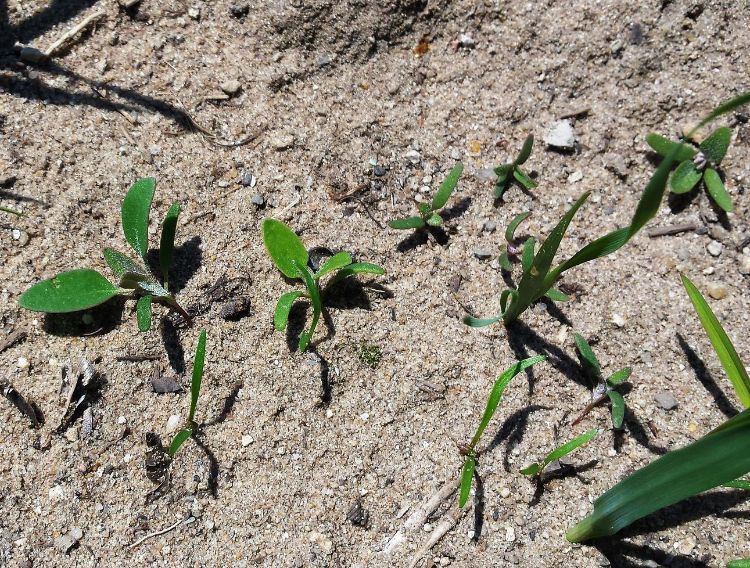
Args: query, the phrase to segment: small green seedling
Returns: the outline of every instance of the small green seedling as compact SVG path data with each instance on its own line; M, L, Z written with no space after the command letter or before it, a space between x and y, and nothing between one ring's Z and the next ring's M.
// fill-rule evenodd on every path
M10 214L12 214L18 216L26 216L23 212L7 207L0 206L0 212L4 212Z
M533 255L534 238L530 236L521 247L516 243L515 232L520 223L530 216L531 212L524 212L514 217L506 229L505 234L506 243L505 249L499 257L499 263L502 269L508 272L512 272L513 268L512 262L516 261L521 253L523 253L522 260L526 263L533 259L526 251L528 250Z
M727 152L731 138L731 130L726 127L719 127L701 142L697 149L692 146L677 143L659 135L652 133L647 135L646 140L650 147L662 156L666 156L677 147L676 159L679 163L671 178L671 191L676 194L688 193L702 180L709 194L720 208L727 212L732 212L735 208L718 172L719 167Z
M481 437L495 413L505 389L511 380L517 375L533 365L544 360L544 356L539 355L519 361L513 366L505 370L497 379L490 393L485 410L475 433L468 445L458 447L461 455L465 456L461 477L459 496L459 507L463 508L467 501L470 493L475 469L481 452L476 447Z
M437 227L442 225L444 221L439 212L446 204L453 192L463 171L463 164L457 163L443 182L430 203L418 203L419 216L415 216L391 221L388 224L391 228L400 230L415 229L421 229L427 226Z
M625 411L625 403L623 395L615 388L629 378L632 370L629 366L612 373L606 380L602 377L600 364L589 344L583 336L575 333L575 344L583 360L596 381L592 394L592 400L585 408L579 417L573 421L571 425L576 425L594 408L608 398L611 404L611 416L614 429L618 429L622 427Z
M310 327L299 336L298 351L304 351L309 345L322 312L322 302L319 281L324 275L333 274L323 291L335 283L355 274L364 273L380 275L384 274L384 269L375 264L363 262L353 262L351 255L346 252L340 252L327 259L315 273L308 265L309 257L308 252L296 234L285 224L275 219L267 218L262 223L263 242L276 267L288 278L302 280L308 292L294 291L283 294L279 299L275 308L274 319L275 328L280 331L286 328L291 309L295 301L302 297L308 297L313 307L313 317Z
M206 331L202 330L200 334L194 360L191 385L191 402L188 417L184 427L175 436L170 444L168 451L170 458L174 458L176 453L186 440L193 436L198 427L194 419L202 382L204 370L206 343Z
M95 269L79 269L63 272L50 279L44 280L32 286L20 297L19 304L28 310L49 313L68 313L84 310L99 305L116 296L134 294L138 297L136 308L138 327L140 331L148 331L151 325L153 301L160 302L176 310L190 323L191 318L169 291L168 277L173 257L176 226L180 210L179 203L172 204L162 225L159 259L162 275L162 281L152 274L146 261L148 249L148 225L151 206L155 191L155 179L145 178L134 183L123 200L121 214L123 230L127 241L140 259L140 263L113 249L105 248L103 252L105 260L118 279L118 285L113 284Z
M360 361L368 367L373 370L377 369L383 357L382 351L379 346L372 344L361 342L358 349L358 357Z
M520 470L520 473L527 476L532 476L540 478L545 468L552 462L560 459L564 457L588 442L596 436L599 432L598 428L594 428L558 447L548 454L541 462L533 463Z
M526 139L519 154L516 159L512 162L504 164L495 168L494 171L497 176L495 188L495 199L501 199L506 190L510 185L514 181L526 190L530 190L536 188L538 184L521 170L520 166L524 164L530 156L532 149L534 140L533 135L529 135Z

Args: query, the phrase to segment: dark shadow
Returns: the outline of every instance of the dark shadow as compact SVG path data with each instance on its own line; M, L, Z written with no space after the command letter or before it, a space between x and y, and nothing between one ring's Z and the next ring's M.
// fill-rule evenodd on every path
M234 385L229 395L224 400L222 408L217 417L210 421L203 423L202 427L207 427L222 423L227 419L237 401L240 390L243 388L244 384L242 381L238 381Z
M36 198L26 196L12 192L0 190L0 198L3 199L13 200L19 202L29 202L39 204L45 208L49 208L50 206L47 202L40 200Z
M673 193L668 187L667 189L668 194L667 199L667 203L672 214L676 215L681 213L689 207L698 194L699 190L698 185L694 189L689 192L682 194Z
M689 345L679 332L676 336L679 344L698 380L713 398L720 411L728 418L734 417L739 411L728 398L713 378L705 365L698 355Z
M589 481L582 477L580 474L595 468L600 460L594 459L580 465L576 465L563 461L551 462L543 472L539 475L534 476L530 479L535 485L535 490L529 503L529 507L533 507L539 504L546 490L546 484L553 479L564 479L572 477L576 477L581 483L588 485ZM553 463L557 466L553 468Z
M428 234L425 228L416 230L397 244L397 251L402 253L411 251L418 247L426 244L428 240Z
M202 240L200 236L195 236L174 249L173 260L172 267L169 274L169 288L171 293L176 294L180 292L201 267L202 263L202 252L200 247ZM159 263L159 249L150 249L146 257L147 263L153 274L161 276L161 269Z
M218 460L213 453L208 447L202 437L201 430L200 428L193 434L192 438L196 444L204 453L209 463L209 470L207 483L209 491L214 499L218 497L218 478L220 469Z
M483 453L490 452L504 441L506 441L506 449L503 460L504 468L506 472L510 472L510 465L508 457L513 448L517 446L522 440L526 430L529 416L534 412L541 410L551 410L550 408L540 405L529 405L511 414L503 423L501 427Z
M446 231L443 227L436 227L428 226L426 229L428 233L435 241L438 245L442 246L446 246L449 241L448 233Z
M439 212L444 221L449 221L457 218L467 211L472 202L472 197L464 197L449 208L444 209Z
M81 336L102 335L110 332L121 324L125 303L125 297L118 296L98 306L78 312L55 314L45 314L43 326L45 332L57 336L64 337Z
M355 278L347 278L324 289L322 293L322 299L325 306L331 308L347 310L352 309L361 309L369 311L372 307L367 290L372 290L378 293L381 298L388 299L393 298L394 294L391 290L384 286L374 282L370 282L366 285L362 282Z
M286 341L289 351L293 353L297 351L300 336L305 329L307 321L307 315L309 304L305 302L296 301L293 305L289 313L286 329Z
M327 407L330 403L332 399L332 389L330 381L329 362L323 357L320 354L315 348L311 350L317 355L320 360L321 382L321 389L320 402L323 407Z
M623 427L613 431L613 446L616 451L620 452L624 443L626 430L635 441L656 455L665 455L669 450L651 442L647 431L632 411L626 401L625 411L623 423Z
M186 369L185 358L185 351L181 344L178 332L173 322L168 318L162 318L160 327L161 331L162 339L168 358L171 367L177 375L183 375Z
M608 560L612 568L642 568L646 561L656 562L660 566L670 566L670 568L710 568L706 562L645 545L640 545L614 538L608 538L597 541L593 544Z
M473 510L474 516L474 534L472 538L472 542L477 543L481 536L484 522L485 500L485 494L483 481L477 467L475 468L473 474L475 482L475 487L474 506Z
M97 3L97 0L54 0L44 9L32 15L17 25L11 25L8 18L7 0L0 0L0 51L11 50L16 41L26 44L31 43L33 39L43 34L59 24L67 21Z
M566 325L572 328L573 324L562 311L558 305L552 300L548 298L544 297L540 300L545 306L548 314L552 317L557 320L561 323Z

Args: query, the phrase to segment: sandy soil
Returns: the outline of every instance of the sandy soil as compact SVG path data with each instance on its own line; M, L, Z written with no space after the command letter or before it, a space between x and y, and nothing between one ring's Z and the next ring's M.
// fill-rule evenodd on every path
M29 337L0 353L1 376L41 409L45 422L38 430L4 399L0 400L0 566L406 566L430 529L422 525L388 555L385 546L415 508L457 475L462 461L456 448L472 434L495 376L519 357L544 352L550 358L513 382L485 439L494 446L480 461L484 506L461 520L419 565L458 566L718 566L749 553L747 502L734 491L715 491L653 516L595 547L568 545L563 534L613 482L665 452L700 437L740 408L678 281L684 271L702 288L726 286L726 298L711 301L742 354L750 348L749 304L742 248L747 236L750 130L745 112L725 117L735 140L723 165L737 210L721 223L702 192L666 203L652 226L693 223L696 230L650 240L644 232L618 254L571 271L563 281L576 299L554 311L541 304L525 314L522 327L470 330L460 321L466 306L481 315L494 315L504 282L496 261L477 259L477 248L498 252L506 223L521 210L534 212L523 230L543 237L577 196L593 192L562 245L565 254L628 220L654 165L643 139L649 130L671 135L723 100L748 89L750 11L740 2L500 2L401 0L362 2L143 1L129 12L103 1L53 3L0 1L0 204L21 208L26 218L0 217L1 338L25 329ZM72 318L48 318L18 309L17 298L32 282L83 265L107 272L100 250L107 245L125 251L118 206L128 186L144 175L158 178L152 245L169 202L183 203L177 261L182 303L197 316L193 329L161 310L151 333L138 334L132 301ZM364 279L335 301L316 337L315 353L294 354L284 333L273 332L272 309L279 295L290 290L264 252L258 226L265 215L288 221L308 245L344 249L387 268L386 277ZM171 488L155 500L145 468L147 431L168 440L167 419L187 412L188 394L154 394L149 381L155 369L186 387L200 328L208 329L207 371L197 417L204 423L198 443L189 440L171 467ZM603 407L573 429L567 424L591 396L572 343L574 332L592 338L605 370L634 367L625 430L616 435ZM541 185L529 195L512 188L496 207L485 170L515 155L527 132L540 138L562 116L571 113L580 151L564 155L537 145L527 167ZM433 192L457 159L465 164L445 245L430 241L403 247L404 234L382 227ZM103 377L91 407L93 433L79 419L57 433L65 408L60 368L84 355ZM541 495L517 470L570 437L596 425L603 433L571 458L579 473L551 481ZM103 17L47 63L24 64L12 44L17 41L44 49L83 18L101 10ZM220 317L224 306L238 297L250 298L250 314L233 322ZM380 347L383 361L373 371L357 355L362 342ZM657 407L654 396L668 390L680 404L670 412ZM173 530L130 548L143 537L178 523ZM122 354L150 355L146 362L119 361ZM719 257L706 252L712 239L724 245ZM351 508L359 502L369 516L349 514ZM187 114L206 132L189 127Z

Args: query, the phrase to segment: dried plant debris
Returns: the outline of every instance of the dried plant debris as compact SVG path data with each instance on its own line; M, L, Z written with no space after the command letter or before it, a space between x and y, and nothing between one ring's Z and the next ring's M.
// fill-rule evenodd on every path
M40 409L32 402L27 401L10 383L0 381L0 393L24 415L30 420L32 428L39 428L43 422L43 415Z
M104 381L100 374L96 371L93 365L85 356L80 356L77 370L73 372L72 364L68 361L62 368L62 378L61 393L66 392L67 399L63 416L55 432L62 433L100 397L100 391Z
M0 354L17 343L22 341L26 339L27 335L27 331L22 329L23 330L17 330L11 333L4 339L0 343Z
M153 483L163 483L167 477L171 459L164 447L158 434L149 431L145 436L145 441L147 446L145 464L146 475Z
M352 524L363 528L367 528L369 523L369 513L363 506L361 499L357 499L353 505L352 505L347 513L347 518Z

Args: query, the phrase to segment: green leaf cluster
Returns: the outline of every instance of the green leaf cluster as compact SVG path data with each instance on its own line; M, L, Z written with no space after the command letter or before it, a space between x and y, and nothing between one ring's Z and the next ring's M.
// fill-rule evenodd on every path
M731 138L731 130L726 127L719 127L701 142L697 149L692 146L676 143L655 133L648 134L646 140L649 146L656 152L662 156L668 156L672 151L676 151L675 159L679 162L671 178L671 191L677 194L687 193L693 189L699 182L703 181L707 191L719 207L727 212L732 212L735 208L721 178L718 169L727 152Z
M442 225L444 221L439 212L446 204L453 192L463 171L463 164L457 163L443 182L430 203L422 203L418 204L419 216L414 216L390 221L388 224L391 228L400 230L417 229L421 229L427 226L437 227Z
M293 303L300 298L305 297L309 299L313 308L313 317L310 326L299 336L298 351L304 351L309 345L322 312L322 302L319 281L325 275L332 274L325 288L350 276L362 273L381 275L385 272L379 265L363 262L354 262L350 254L346 252L340 252L327 259L314 273L308 265L309 256L308 252L297 235L286 224L271 218L266 218L262 224L262 236L265 247L277 268L288 278L300 280L304 283L306 291L294 291L283 294L278 300L274 314L274 325L278 332L286 328Z
M133 294L139 298L136 305L138 329L147 332L151 325L153 301L158 301L179 311L186 319L190 319L169 291L168 278L173 256L176 225L180 210L178 203L172 205L163 224L159 254L162 273L162 281L152 274L146 261L148 249L148 224L156 183L153 178L145 178L136 182L128 191L122 203L121 216L123 230L126 240L138 257L138 262L115 249L105 248L103 252L105 260L117 279L116 285L94 269L78 269L67 271L33 285L21 297L18 304L31 311L51 313L69 313L83 310L99 305L116 296Z
M521 474L529 476L541 476L545 468L553 461L558 460L564 457L588 442L596 436L599 432L598 428L594 428L556 448L545 456L541 462L533 463L520 470Z
M205 360L206 343L207 335L205 330L201 330L195 354L193 366L191 386L191 401L188 416L185 425L175 436L170 444L168 451L169 456L173 458L183 443L193 435L197 429L197 425L194 419L203 379Z
M497 167L493 170L497 176L494 195L496 199L501 199L509 186L514 182L518 184L526 190L530 190L537 187L537 183L524 173L520 166L527 161L531 154L534 140L533 135L529 135L525 140L520 152L514 161Z

